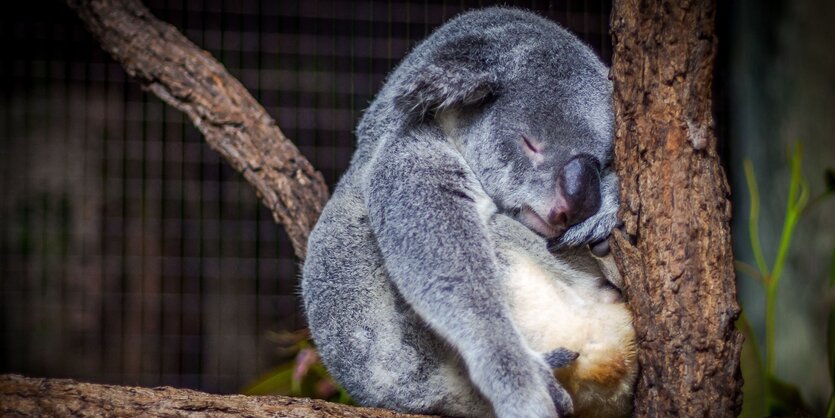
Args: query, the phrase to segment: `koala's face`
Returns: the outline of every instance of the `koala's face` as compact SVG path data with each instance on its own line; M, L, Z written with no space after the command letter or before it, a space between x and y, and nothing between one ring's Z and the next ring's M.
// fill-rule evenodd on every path
M613 114L610 83L603 66L598 62L581 62L577 65L557 67L534 61L501 78L501 87L492 98L481 105L459 112L457 123L462 152L477 175L484 189L502 211L511 215L534 231L547 238L557 238L570 228L598 212L602 200L614 197L602 195L600 185L601 172L608 168L612 158Z

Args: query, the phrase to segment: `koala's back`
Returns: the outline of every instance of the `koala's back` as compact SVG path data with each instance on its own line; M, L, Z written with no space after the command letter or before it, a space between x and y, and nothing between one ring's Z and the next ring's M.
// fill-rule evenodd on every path
M608 70L588 47L578 42L575 37L557 24L535 14L514 8L491 7L462 14L446 23L417 45L392 72L370 106L363 115L356 132L361 155L352 161L352 165L366 162L372 151L362 152L366 148L378 147L380 140L398 132L407 116L402 107L395 104L406 86L413 82L418 74L425 73L440 61L459 58L470 53L466 49L468 43L473 40L475 48L488 44L498 52L495 57L483 63L484 66L499 67L501 72L513 72L524 68L527 51L535 47L548 52L548 64L566 71L592 74L578 77L565 75L565 80L607 80ZM609 91L610 87L606 81L598 89ZM446 48L444 44L459 43L455 48ZM473 28L478 28L478 37L473 37ZM448 57L438 51L449 53Z

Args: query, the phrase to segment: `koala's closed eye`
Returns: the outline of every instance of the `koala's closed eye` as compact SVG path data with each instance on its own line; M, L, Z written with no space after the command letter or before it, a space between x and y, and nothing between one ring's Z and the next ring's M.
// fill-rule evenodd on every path
M540 153L540 149L539 146L535 146L532 141L531 139L524 135L522 135L522 139L524 144L529 151L538 154Z
M526 156L530 159L533 164L536 165L542 164L546 159L542 153L542 146L534 141L534 140L523 134L521 137L522 146Z

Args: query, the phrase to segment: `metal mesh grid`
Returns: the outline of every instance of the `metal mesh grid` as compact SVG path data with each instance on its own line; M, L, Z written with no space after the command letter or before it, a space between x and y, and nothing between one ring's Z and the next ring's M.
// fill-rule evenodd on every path
M71 377L101 382L189 387L215 392L232 392L272 366L274 346L264 337L268 331L304 327L296 291L299 272L288 239L257 200L252 189L209 148L184 116L141 91L91 38L71 11L60 2L34 1L0 17L3 61L0 71L0 194L0 372L19 372L34 376ZM467 9L497 3L490 1L287 1L147 1L151 10L220 60L250 90L332 186L347 165L354 145L353 127L388 72L414 43L447 19ZM608 15L611 1L522 1L501 3L534 9L576 32L609 62Z

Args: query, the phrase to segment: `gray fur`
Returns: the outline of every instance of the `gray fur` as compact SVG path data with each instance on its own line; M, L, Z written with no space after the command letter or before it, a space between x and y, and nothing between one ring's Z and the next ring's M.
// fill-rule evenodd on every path
M617 181L610 167L613 117L608 71L588 47L557 25L531 13L505 8L490 8L461 15L437 30L417 47L394 70L358 125L358 149L311 235L303 274L302 291L310 329L328 369L359 403L408 411L462 416L549 417L571 412L571 399L555 380L542 354L530 350L509 318L502 292L500 254L489 225L496 213L519 217L523 205L546 214L556 195L555 174L571 157L584 152L599 161L601 168L601 207L595 214L553 239L559 248L577 247L607 238L615 224ZM521 134L534 138L542 148L542 161L535 164L522 150ZM545 238L534 236L533 243L545 250Z

